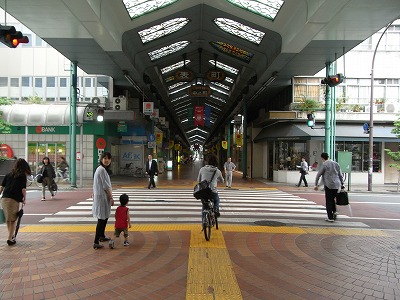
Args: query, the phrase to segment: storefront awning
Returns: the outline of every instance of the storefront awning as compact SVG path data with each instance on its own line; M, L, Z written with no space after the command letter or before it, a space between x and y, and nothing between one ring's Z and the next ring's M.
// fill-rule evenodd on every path
M255 137L254 141L255 143L268 141L285 140L325 140L325 130L322 125L313 129L304 124L285 122L278 122L262 129L260 133ZM336 132L335 136L337 141L369 141L369 134L364 134L364 132L362 124L336 124ZM375 142L381 142L386 141L395 142L400 140L391 132L394 126L389 126L382 124L374 124L374 128L373 133Z
M70 126L70 104L15 104L11 105L0 106L0 110L2 113L1 117L13 126ZM77 111L76 115L77 123L82 123L85 107L77 107Z

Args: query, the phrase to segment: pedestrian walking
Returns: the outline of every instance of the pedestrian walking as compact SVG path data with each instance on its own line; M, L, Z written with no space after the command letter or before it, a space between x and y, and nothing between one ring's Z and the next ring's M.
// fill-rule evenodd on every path
M2 193L1 203L3 209L8 231L8 235L7 244L11 246L16 244L16 227L17 221L20 217L19 212L26 203L26 188L27 176L31 175L31 170L28 163L24 159L20 158L15 161L13 168L10 173L5 176L2 182L0 189L0 193ZM23 206L20 208L21 204Z
M150 189L152 185L154 189L156 187L154 179L154 176L158 176L158 168L157 161L155 160L153 160L153 158L151 154L148 155L148 160L146 164L146 174L150 175L149 176L149 182L148 189Z
M321 154L322 164L321 168L316 175L315 184L314 190L318 191L318 183L321 176L323 180L324 186L326 205L326 209L328 218L324 220L328 222L335 222L337 215L335 200L337 194L339 189L344 189L344 182L340 168L338 163L329 159L329 155L325 152Z
M93 247L95 249L99 249L104 247L100 242L107 242L111 240L111 239L105 236L105 231L108 219L111 213L111 208L114 204L112 193L112 187L110 177L108 171L110 167L111 161L111 153L107 152L103 152L100 159L100 164L97 168L94 175L93 184L93 202L92 211L93 217L97 218L96 230Z
M122 232L124 236L124 240L123 245L128 247L129 243L128 239L129 235L128 228L131 228L131 222L129 213L129 209L127 205L129 201L129 196L126 194L121 194L119 200L121 205L117 207L115 214L115 227L114 236L115 238L119 238L119 237ZM114 243L112 240L109 247L114 248Z
M304 182L304 186L307 187L308 187L308 182L307 184L306 176L309 172L308 164L305 158L303 156L302 158L301 165L297 167L301 168L300 169L300 171L301 177L300 175L299 183L295 186L300 187L302 182L303 180Z
M226 187L231 188L232 184L233 175L233 171L236 169L236 165L231 161L231 157L228 157L227 160L224 165L225 179L226 183Z
M45 195L45 189L47 185L51 195L51 199L54 199L54 193L52 189L52 186L54 179L56 176L54 169L50 161L49 157L45 157L41 160L43 164L41 168L40 173L42 176L42 199L40 200L44 201L46 200Z

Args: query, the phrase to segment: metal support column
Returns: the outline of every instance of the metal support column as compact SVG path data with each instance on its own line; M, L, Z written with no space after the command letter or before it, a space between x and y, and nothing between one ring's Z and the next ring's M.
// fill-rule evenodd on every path
M331 143L332 141L331 137L332 135L332 108L331 93L331 89L328 84L327 86L326 84L325 106L325 112L326 116L325 121L325 139L324 152L328 153L329 157L333 157L333 150L334 144L333 147ZM327 77L331 74L332 64L331 62L327 62L326 65L326 75Z
M71 84L70 95L70 132L69 130L70 136L70 164L69 162L70 167L71 187L76 187L76 122L76 118L77 88L77 64L76 60L71 62L70 79Z
M243 124L243 136L242 141L243 139L242 152L242 170L243 174L242 178L247 178L247 103L246 99L244 99L243 104L243 120L242 118Z
M227 133L227 158L231 156L231 122L229 121L227 125L228 130Z

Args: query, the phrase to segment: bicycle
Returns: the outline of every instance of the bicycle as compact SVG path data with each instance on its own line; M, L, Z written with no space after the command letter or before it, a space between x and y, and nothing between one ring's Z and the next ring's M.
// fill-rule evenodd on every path
M135 176L133 177L145 177L145 174L142 167L137 167L137 165L135 171L133 175Z
M203 206L202 211L202 231L204 231L204 234L206 241L209 241L211 236L211 228L215 226L215 227L218 231L218 219L214 210L214 204L212 200L210 199L201 199L202 205Z
M40 175L41 177L41 173L39 173L35 175L31 175L27 176L27 186L31 186L33 182L35 182L37 186L37 187L41 187L42 185L42 183L39 183L37 180Z
M64 171L59 168L57 168L56 171L56 178L55 176L54 180L57 184L60 180L63 181L69 181L69 170L67 167Z

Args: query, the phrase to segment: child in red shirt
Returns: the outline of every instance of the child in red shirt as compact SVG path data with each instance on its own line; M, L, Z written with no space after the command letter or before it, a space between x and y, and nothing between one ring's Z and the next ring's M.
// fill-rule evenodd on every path
M118 238L122 232L124 233L124 237L125 239L123 244L124 246L128 246L129 245L128 236L128 227L131 228L131 223L129 213L129 209L126 205L128 204L129 200L129 198L127 194L121 194L119 200L121 205L117 207L115 214L115 226L114 237ZM110 248L114 248L114 242L110 242Z

